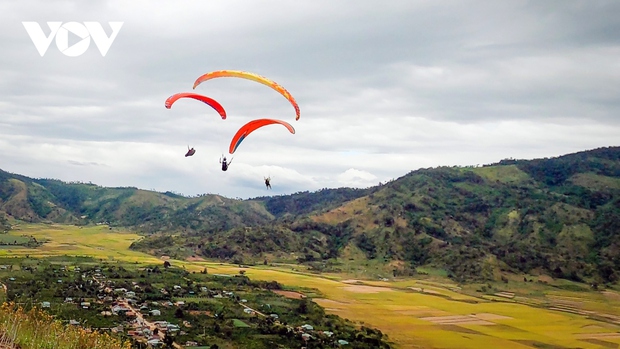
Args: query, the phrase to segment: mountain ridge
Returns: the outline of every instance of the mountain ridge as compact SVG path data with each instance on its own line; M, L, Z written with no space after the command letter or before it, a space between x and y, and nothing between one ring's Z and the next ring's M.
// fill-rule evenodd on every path
M493 279L503 272L526 273L541 271L557 277L590 282L617 282L620 274L620 147L604 147L555 157L530 160L505 159L491 165L440 167L415 170L381 185L363 189L341 188L238 200L211 194L190 197L131 188L106 188L84 183L67 183L50 179L33 179L0 171L0 211L19 220L82 224L104 222L137 230L148 236L131 247L151 253L171 255L180 258L195 256L239 262L290 260L308 264L318 270L338 270L348 258L359 264L378 264L395 276L413 274L420 266L431 266L446 270L449 276L461 281Z

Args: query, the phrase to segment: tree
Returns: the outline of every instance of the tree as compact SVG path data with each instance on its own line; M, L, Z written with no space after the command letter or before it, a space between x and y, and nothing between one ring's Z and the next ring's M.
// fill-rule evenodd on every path
M169 261L165 261L164 263L164 267L167 268L171 267L171 265Z
M174 315L177 318L183 318L184 316L183 310L181 308L177 308Z
M172 336L167 332L164 337L163 340L164 344L168 347L166 348L172 348L173 346L174 341L174 337Z
M296 311L298 314L308 314L308 303L306 299L303 299L300 303Z

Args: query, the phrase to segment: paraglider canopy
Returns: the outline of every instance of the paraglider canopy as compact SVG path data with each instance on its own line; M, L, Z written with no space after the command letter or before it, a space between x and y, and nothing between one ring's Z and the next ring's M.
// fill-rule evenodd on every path
M285 97L294 107L296 114L296 120L300 119L300 109L296 101L290 93L283 87L277 83L265 77L250 72L231 70L221 70L207 73L199 77L195 82L193 88L194 90L200 83L214 78L227 77L236 77L251 80L263 84L270 87Z
M184 98L190 98L198 100L203 102L210 106L217 111L220 115L222 119L226 119L226 113L222 105L213 99L199 94L193 93L187 93L178 93L171 96L166 99L165 104L166 109L170 109L175 102L179 99Z
M268 125L275 124L280 124L284 126L288 129L290 133L295 134L295 129L288 123L280 120L272 119L258 119L249 122L240 128L234 136L231 141L229 148L229 153L233 154L244 139L251 133L257 129Z

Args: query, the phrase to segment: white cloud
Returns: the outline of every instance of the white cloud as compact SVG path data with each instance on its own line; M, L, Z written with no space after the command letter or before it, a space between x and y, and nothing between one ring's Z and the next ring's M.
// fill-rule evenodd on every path
M353 187L364 188L372 186L378 184L376 176L366 171L362 171L352 168L351 168L338 175L338 180L342 186L349 187Z

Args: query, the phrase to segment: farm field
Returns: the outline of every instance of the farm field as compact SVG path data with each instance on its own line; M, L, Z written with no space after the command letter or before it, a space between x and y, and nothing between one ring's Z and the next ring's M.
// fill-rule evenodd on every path
M189 271L200 271L207 267L209 274L237 274L241 269L252 279L277 281L293 290L297 288L331 313L379 329L401 348L620 348L620 294L614 291L576 291L528 283L507 283L497 295L462 291L447 279L432 278L399 280L395 282L381 281L351 280L341 275L318 275L277 267L260 266L245 268L233 265L200 261L186 261L168 260L174 265L184 266ZM161 259L128 249L130 244L141 237L136 234L110 229L106 226L84 227L57 225L22 225L7 236L33 236L39 241L48 241L37 249L23 248L0 248L0 256L25 256L36 257L59 256L87 256L124 263L162 263ZM308 293L305 289L316 289L319 294ZM292 298L299 295L288 293ZM539 304L532 306L521 303Z
M109 260L115 259L127 262L150 263L160 263L159 259L143 253L129 250L131 243L141 238L136 234L111 230L106 226L79 227L70 225L44 224L21 224L4 236L33 236L39 241L47 241L43 245L35 249L21 247L0 249L0 256L8 256L12 255L36 257L65 256L87 256Z

